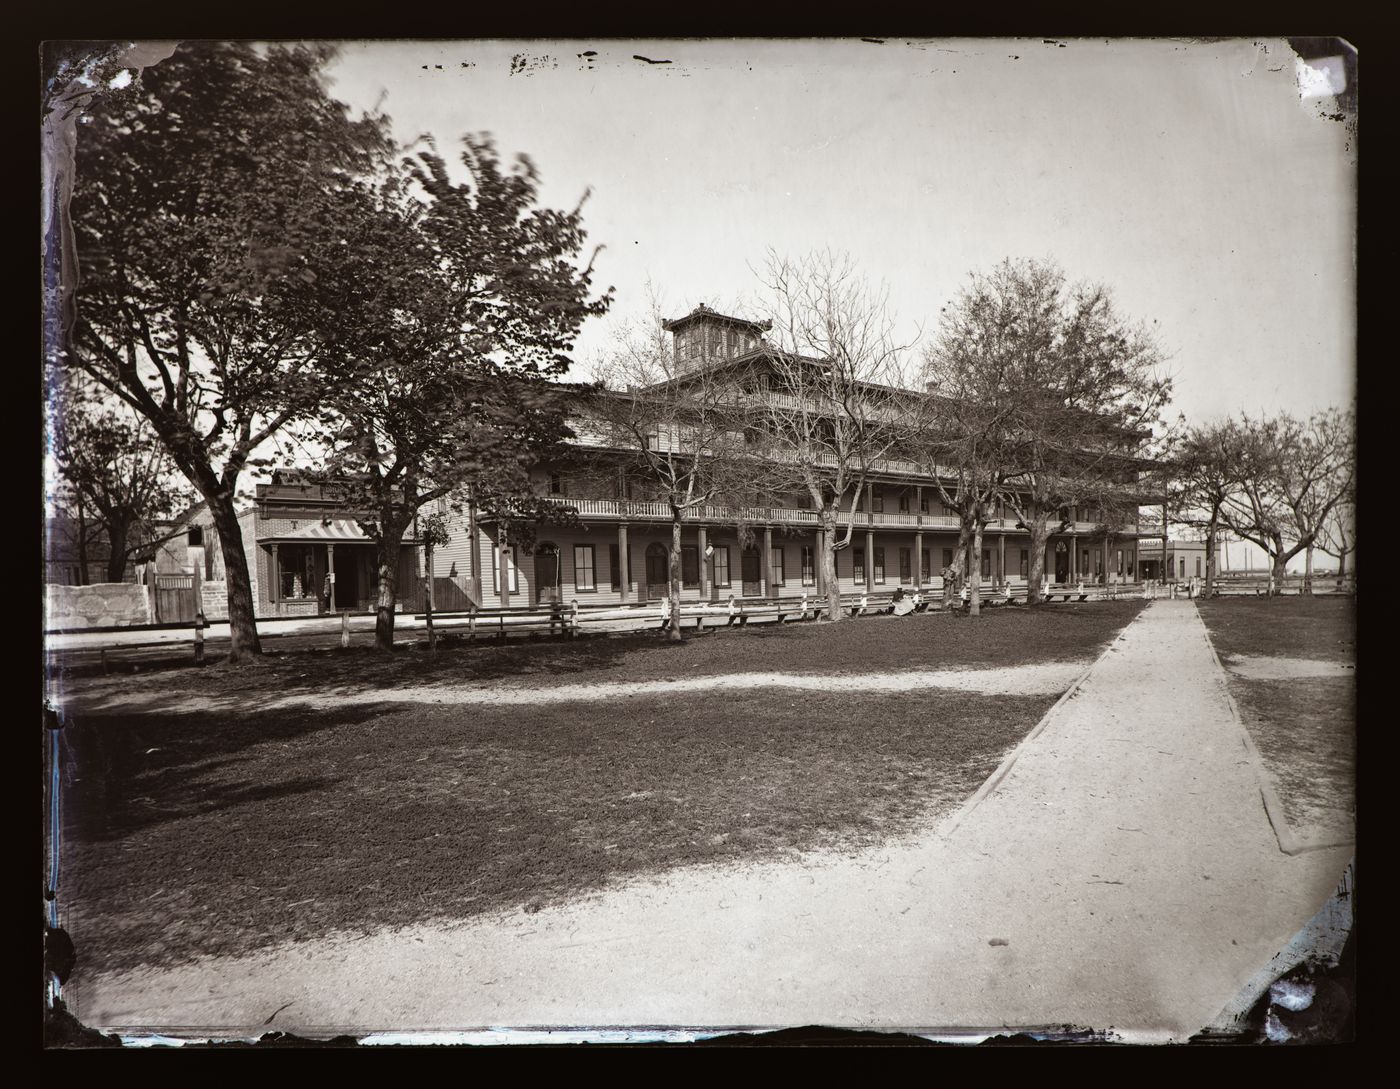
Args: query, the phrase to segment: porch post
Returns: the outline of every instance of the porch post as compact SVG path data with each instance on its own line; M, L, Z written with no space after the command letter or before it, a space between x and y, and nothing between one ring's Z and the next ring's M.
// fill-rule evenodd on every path
M626 603L628 599L630 579L628 549L628 526L625 521L618 524L619 582L618 590L620 602Z
M468 532L470 543L470 560L469 569L470 577L477 583L477 593L481 592L480 581L481 577L480 566L480 543L476 513L476 506L473 498L468 501Z
M327 570L330 577L330 589L328 605L328 612L333 614L336 610L336 587L334 558L335 550L335 544L329 543L326 545L327 565Z
M916 589L922 588L925 573L922 567L923 534L920 530L914 534L914 545L913 564L914 584Z
M772 553L772 525L765 525L763 536L762 561L762 569L760 573L760 595L765 598L769 596L772 588L772 569L771 565Z
M814 566L814 579L817 596L823 596L826 592L823 569L821 559L824 554L826 545L826 532L824 528L818 527L814 535L814 543L817 553L813 556Z
M1106 531L1104 535L1102 550L1103 552L1103 566L1104 584L1108 585L1111 577L1110 556L1110 534Z
M1164 584L1168 581L1167 562L1168 528L1167 520L1168 516L1168 509L1167 500L1165 495L1162 506L1162 548L1161 552L1162 560L1161 568L1162 580Z
M270 544L271 592L270 600L275 604L280 601L280 574L279 547L277 543Z
M697 529L697 541L699 568L701 601L707 601L711 599L712 583L710 569L710 558L706 555L707 541L707 531L705 525L699 525Z
M866 592L872 592L874 585L873 576L874 566L874 535L872 530L867 529L865 536L865 568L864 575Z
M502 608L509 608L510 600L509 575L510 561L508 534L503 520L498 525L498 575L499 597Z
M1006 569L1006 551L1005 547L1006 539L1004 532L998 536L998 575L999 585L1005 586L1007 582Z
M1078 560L1079 549L1078 544L1079 539L1077 533L1071 533L1070 538L1070 542L1071 553L1070 557L1069 580L1071 584L1077 584L1079 579Z

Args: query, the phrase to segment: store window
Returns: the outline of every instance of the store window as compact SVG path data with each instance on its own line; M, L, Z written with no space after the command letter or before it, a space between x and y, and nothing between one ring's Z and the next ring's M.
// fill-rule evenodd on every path
M810 546L803 546L801 556L801 578L803 586L815 586L815 563L814 548Z

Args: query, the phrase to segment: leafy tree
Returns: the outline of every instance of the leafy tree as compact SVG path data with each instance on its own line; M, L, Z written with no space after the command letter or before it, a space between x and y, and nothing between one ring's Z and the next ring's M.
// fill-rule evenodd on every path
M387 150L384 118L353 119L326 91L322 73L334 50L326 45L258 47L247 43L185 42L122 85L116 77L82 100L68 208L56 186L52 235L61 235L48 311L65 317L46 344L51 362L84 372L145 418L172 460L209 505L224 556L232 642L229 660L240 661L259 650L250 580L234 507L240 477L270 438L317 407L323 391L313 366L335 340L316 319L325 309L316 296L325 267L307 257L319 238L346 237L338 197ZM74 105L72 94L54 92L50 99ZM91 78L67 69L68 84Z
M1051 262L1006 259L989 273L974 273L956 300L945 310L940 348L969 377L970 389L980 391L986 413L977 415L995 426L984 442L1000 465L1001 493L1030 535L1029 601L1041 599L1046 541L1052 533L1068 528L1070 507L1100 507L1107 533L1122 510L1135 508L1137 473L1149 464L1140 456L1170 395L1171 381L1161 373L1162 355L1150 332L1118 315L1107 289L1101 285L1068 284L1063 272Z
M606 311L612 292L591 299L592 261L580 269L577 259L585 239L580 206L568 212L536 207L539 175L526 156L504 169L489 138L466 138L461 158L466 180L454 181L436 150L423 151L382 172L373 185L342 193L357 242L318 283L325 351L318 356L317 371L325 390L321 416L303 427L305 448L326 450L316 463L325 479L336 481L344 504L361 512L361 524L378 548L376 645L391 650L401 543L420 507L443 498L459 504L468 492L480 512L508 528L551 514L530 486L529 469L566 437L564 391L554 382L565 372L574 337L585 318Z
M773 479L806 494L817 514L819 531L817 555L831 621L841 620L840 591L836 575L836 553L852 544L858 499L872 475L884 469L908 444L916 402L903 387L903 359L910 346L896 338L886 287L875 287L861 277L849 257L822 251L794 261L770 252L762 277L774 342L764 361L766 389L757 390L750 410L756 451L773 461Z
M107 582L122 582L127 562L173 536L158 525L188 504L189 492L147 421L120 404L115 404L70 385L67 393L53 405L51 451L67 504L77 515L81 566L86 579L86 546L98 535L107 543Z

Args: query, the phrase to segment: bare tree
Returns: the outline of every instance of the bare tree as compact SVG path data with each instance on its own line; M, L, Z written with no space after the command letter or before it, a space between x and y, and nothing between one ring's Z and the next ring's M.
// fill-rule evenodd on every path
M1184 524L1204 529L1206 534L1206 573L1205 594L1209 596L1213 593L1218 570L1218 543L1225 507L1240 486L1241 459L1239 435L1232 422L1227 420L1193 427L1184 434L1170 461L1167 495L1173 519Z
M1226 524L1238 535L1262 548L1269 558L1276 592L1281 590L1288 562L1302 552L1306 558L1304 592L1310 594L1312 553L1320 536L1324 534L1336 507L1353 493L1355 466L1352 414L1331 408L1303 422L1286 413L1273 418L1254 419L1244 415L1232 423L1238 438L1237 454L1238 484L1222 512Z
M1069 525L1069 507L1096 504L1103 510L1104 531L1110 532L1122 509L1135 503L1137 475L1149 463L1140 456L1152 436L1151 428L1170 397L1171 380L1162 374L1163 357L1152 335L1141 325L1132 325L1117 314L1105 286L1067 283L1063 272L1051 262L1005 260L988 274L977 274L945 312L943 344L958 358L958 367L979 378L973 386L995 426L1002 494L1030 535L1029 601L1040 601L1046 541Z
M708 517L732 515L742 523L744 510L766 493L767 467L745 443L744 387L748 366L725 356L707 355L690 365L678 366L660 300L649 287L649 314L644 320L621 328L613 350L594 367L602 386L586 401L589 435L597 468L625 473L628 479L639 480L671 509L671 528L668 588L671 641L681 641L680 604L683 581L681 536L684 520L710 508Z
M794 261L771 252L760 274L774 341L754 376L757 386L751 406L752 445L773 462L775 478L806 495L817 513L820 536L817 554L830 620L842 617L835 556L851 544L858 498L872 474L881 471L910 444L911 411L917 412L917 400L903 385L904 358L910 347L896 336L886 286L873 286L859 274L849 257L822 251Z
M1347 577L1347 558L1354 554L1356 542L1354 492L1334 506L1331 517L1326 522L1317 542L1317 549L1338 559L1337 577L1339 581Z

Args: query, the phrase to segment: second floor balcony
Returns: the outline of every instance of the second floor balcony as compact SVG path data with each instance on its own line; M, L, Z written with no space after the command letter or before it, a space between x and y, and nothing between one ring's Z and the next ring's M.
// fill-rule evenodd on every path
M818 516L815 510L792 507L738 507L704 505L686 509L682 514L683 523L695 525L732 525L818 527ZM560 498L555 501L562 507L573 507L584 522L671 523L672 511L669 502L656 500ZM838 525L844 528L853 518L856 528L957 533L959 526L957 515L896 511L846 511L840 512ZM984 534L1027 534L1013 515L987 522ZM1086 537L1101 536L1105 530L1101 522L1074 522L1066 532ZM1114 536L1139 536L1135 526L1114 527Z

